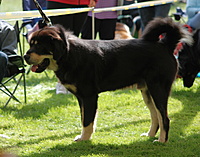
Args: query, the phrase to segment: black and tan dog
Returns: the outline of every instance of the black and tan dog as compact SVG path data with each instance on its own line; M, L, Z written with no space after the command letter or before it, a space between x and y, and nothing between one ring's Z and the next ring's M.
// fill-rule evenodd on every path
M97 106L98 94L105 91L110 91L122 88L136 83L140 89L144 100L150 110L152 122L150 130L144 135L154 137L160 127L160 131L159 142L164 142L168 141L169 121L167 111L167 105L171 87L177 72L177 62L173 55L173 51L180 39L190 41L191 39L187 32L182 29L183 28L168 18L163 19L155 19L146 28L141 39L119 40L102 41L100 40L83 40L76 37L67 31L66 31L60 26L47 27L38 31L33 33L30 42L30 48L24 57L27 63L33 65L32 71L41 72L48 68L54 71L56 75L64 86L74 94L77 98L80 106L83 129L81 134L75 138L76 141L89 140L94 131ZM165 36L161 39L158 37L165 32Z

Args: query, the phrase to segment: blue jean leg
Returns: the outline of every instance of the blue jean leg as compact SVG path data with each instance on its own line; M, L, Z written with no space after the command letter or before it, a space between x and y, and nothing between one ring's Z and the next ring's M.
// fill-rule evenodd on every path
M8 62L8 57L4 52L0 51L0 82L1 82L4 76L5 76L7 64Z
M160 5L155 7L155 17L167 17L171 7L171 4L163 4L165 5Z
M142 30L143 29L144 29L148 23L148 22L152 20L156 17L167 17L171 6L171 4L165 4L163 5L154 6L150 7L147 7L139 9L139 13L141 17Z
M196 14L193 18L192 17L188 23L188 25L195 29L200 29L200 13Z

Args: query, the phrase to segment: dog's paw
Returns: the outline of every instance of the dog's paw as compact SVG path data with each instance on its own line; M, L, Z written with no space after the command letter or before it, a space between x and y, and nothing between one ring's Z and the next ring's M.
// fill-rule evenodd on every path
M153 143L159 143L161 142L157 139L158 140L154 140Z
M139 136L146 137L155 137L155 134L153 133L147 132L149 133L143 133Z
M156 144L165 144L167 142L165 141L154 140L153 143Z
M163 139L156 139L158 140L154 140L153 143L166 143L167 141Z
M85 137L82 135L77 135L74 140L75 142L84 141L90 140L90 138L86 137Z

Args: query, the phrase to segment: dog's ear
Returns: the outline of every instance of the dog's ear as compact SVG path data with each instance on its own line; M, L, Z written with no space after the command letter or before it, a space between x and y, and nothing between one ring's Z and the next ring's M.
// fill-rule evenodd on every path
M54 27L56 28L59 35L61 39L61 40L66 41L65 33L67 32L63 26L58 24L57 23Z
M65 42L61 40L57 40L53 39L55 41L53 42L54 46L53 55L53 59L58 61L60 58L64 56L65 53L66 55L66 50L67 48Z
M67 47L67 41L66 41L64 28L61 27L63 26L57 25L55 27L54 25L55 31L55 33L53 34L51 34L51 38L53 42L52 43L54 47L53 50L53 58L54 60L58 60L66 53Z

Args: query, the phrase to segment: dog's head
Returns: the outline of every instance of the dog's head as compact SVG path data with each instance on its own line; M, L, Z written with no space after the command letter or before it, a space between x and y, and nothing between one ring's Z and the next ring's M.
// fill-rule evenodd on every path
M190 62L185 62L187 63L182 64L179 70L179 74L183 79L183 83L184 87L188 87L188 88L192 87L194 82L199 70L194 65L189 63Z
M40 73L41 72L48 68L48 69L56 71L57 69L57 63L56 63L62 55L61 53L64 53L65 49L67 48L66 43L64 32L64 31L61 26L53 26L51 27L46 27L31 34L29 39L30 48L27 52L24 57L25 61L30 65L33 65L31 69L34 72Z
M178 60L180 65L179 70L179 75L183 78L183 82L184 86L189 88L192 86L197 75L200 70L200 42L199 38L200 34L200 31L196 31L193 36L194 42L195 43L191 46L190 46L186 44L183 45L183 49L179 52Z

